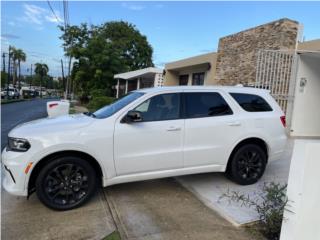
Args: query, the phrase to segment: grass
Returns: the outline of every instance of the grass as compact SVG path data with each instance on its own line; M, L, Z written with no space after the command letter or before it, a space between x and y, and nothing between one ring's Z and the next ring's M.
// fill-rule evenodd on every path
M246 231L257 240L266 240L268 239L264 237L261 232L260 227L258 221L257 223L251 224L248 225L244 227L245 231Z
M1 99L1 104L6 104L13 103L17 102L26 101L26 99L8 99L10 100L6 99Z
M114 232L102 239L105 240L121 240L121 239L120 235L118 231L114 231Z

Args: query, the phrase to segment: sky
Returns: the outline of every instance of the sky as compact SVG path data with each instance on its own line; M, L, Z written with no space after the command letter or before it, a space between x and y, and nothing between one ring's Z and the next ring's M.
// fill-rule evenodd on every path
M153 56L153 61L156 66L163 67L165 63L217 50L219 38L234 33L259 25L282 18L288 18L301 22L304 27L304 40L320 39L320 2L193 2L167 2L163 1L159 2L154 1L150 2L127 2L119 1L115 2L105 1L69 1L69 12L70 24L75 25L85 22L92 24L99 24L109 21L123 20L134 24L141 33L146 36L154 51ZM57 26L63 21L63 3L59 1L50 1L56 17L52 12L47 1L1 1L1 52L7 52L9 44L22 49L27 53L27 61L22 64L22 74L28 74L27 70L32 63L39 62L47 63L49 67L49 74L55 76L61 76L60 59L65 59L61 41L59 37L61 33Z

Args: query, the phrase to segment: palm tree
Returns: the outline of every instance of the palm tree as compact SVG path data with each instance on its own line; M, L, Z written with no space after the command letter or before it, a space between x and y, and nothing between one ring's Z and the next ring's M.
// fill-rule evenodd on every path
M11 47L11 54L13 62L13 85L14 87L16 83L17 73L17 49L15 47Z
M19 69L19 80L18 78L19 84L19 90L21 87L21 62L25 62L26 60L26 55L23 51L22 49L17 49L13 47L11 48L13 63L14 72L13 77L13 83L14 87L16 85L17 75L17 69Z
M22 49L17 49L16 52L16 58L18 62L19 72L19 79L18 88L21 89L21 62L25 62L26 60L26 55L23 51Z
M46 64L36 63L35 66L35 70L34 70L36 74L40 76L40 96L42 99L42 81L44 76L46 76L49 70L48 66Z

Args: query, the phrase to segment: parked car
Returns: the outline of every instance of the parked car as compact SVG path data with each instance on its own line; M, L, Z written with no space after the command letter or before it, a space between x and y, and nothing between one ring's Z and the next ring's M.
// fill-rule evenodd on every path
M10 87L8 88L9 89L5 88L2 90L1 91L1 98L5 98L7 95L11 100L12 98L15 99L20 97L20 95L19 90L15 88Z
M5 89L1 89L1 97L2 99L5 98L6 94L6 90Z
M90 198L97 187L101 185L105 187L114 184L143 180L207 172L225 172L228 177L238 184L244 185L256 183L264 173L267 163L280 158L286 144L285 117L279 106L266 90L240 87L168 87L145 89L134 91L108 106L104 107L93 113L76 114L47 119L42 119L23 124L13 129L9 134L8 145L1 155L6 172L3 185L8 192L16 195L27 196L35 191L42 203L51 208L59 210L66 210L80 206Z

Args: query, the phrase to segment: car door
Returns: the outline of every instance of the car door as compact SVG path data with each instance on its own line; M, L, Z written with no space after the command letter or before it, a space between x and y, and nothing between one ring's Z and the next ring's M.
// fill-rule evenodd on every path
M180 118L181 100L181 93L165 93L151 97L132 110L139 111L142 117L142 122L122 123L120 120L116 122L114 136L114 158L116 171L117 175L122 175L138 173L142 173L172 169L183 168L183 148L182 150L184 127L184 120Z
M232 110L219 91L213 92L193 91L193 92L184 92L185 106L185 127L184 150L184 167L189 167L211 165L225 165L230 146L237 137L240 124L236 121Z

